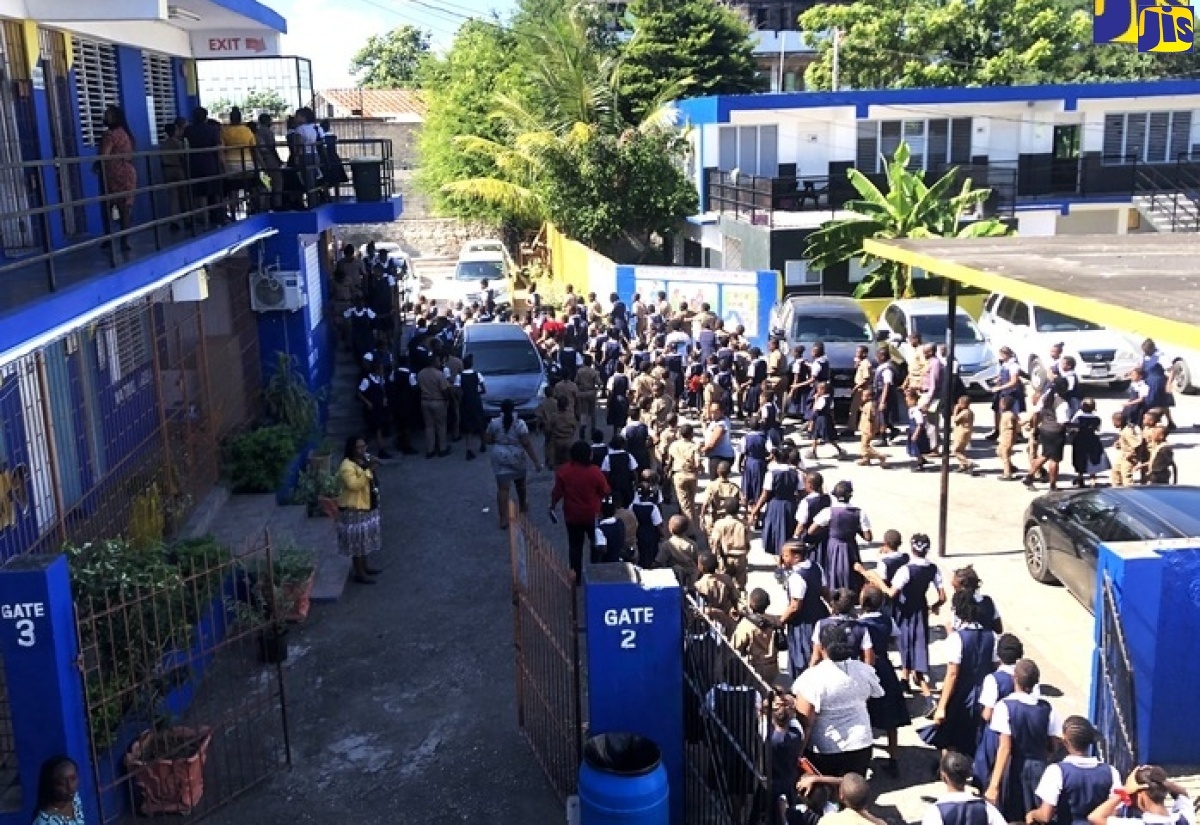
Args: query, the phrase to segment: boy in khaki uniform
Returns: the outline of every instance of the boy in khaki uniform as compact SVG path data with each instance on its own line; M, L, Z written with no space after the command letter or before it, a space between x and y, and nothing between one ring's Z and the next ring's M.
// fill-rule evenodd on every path
M556 409L549 421L549 439L551 446L551 451L547 456L547 463L553 455L555 465L567 462L572 444L576 441L578 434L578 427L577 420L566 395L556 398Z
M1135 425L1127 420L1123 411L1113 413L1112 422L1118 433L1115 445L1118 457L1112 469L1111 478L1113 486L1129 486L1135 483L1135 473L1146 451L1144 438Z
M869 384L860 391L858 407L859 414L858 429L860 440L860 457L856 464L864 466L869 466L872 460L878 460L880 467L886 466L887 457L874 447L872 443L880 431L873 389Z
M543 437L543 453L547 469L552 469L555 465L553 451L552 423L557 413L558 406L551 387L546 387L544 396L540 401L535 413L535 418Z
M1148 459L1141 467L1145 472L1145 484L1170 484L1174 465L1173 447L1167 443L1167 428L1160 425L1148 429L1146 436L1149 454Z
M673 490L680 513L688 518L690 522L696 523L698 515L696 500L701 459L698 446L694 442L694 432L690 423L679 426L678 435L668 449L667 469L670 475Z
M746 658L757 673L768 685L773 684L779 675L777 633L779 622L775 617L765 615L770 603L768 594L763 589L755 589L750 593L744 610L731 638L731 645Z
M747 584L748 562L748 555L750 547L750 533L746 525L738 516L740 509L740 503L737 498L725 498L723 514L712 526L709 536L709 546L718 559L725 573L732 577L738 588L744 590Z
M687 536L690 523L686 516L675 514L669 521L669 537L660 542L654 566L661 568L668 567L672 569L681 587L688 591L692 588L698 577L697 560L698 556L696 546Z
M732 471L731 464L727 461L721 461L717 467L717 477L707 486L705 502L702 512L706 529L711 527L715 521L721 518L726 513L729 503L733 502L736 506L733 512L735 516L746 503L741 488L729 478Z
M700 597L705 615L721 628L723 635L728 638L732 633L737 623L734 617L739 600L739 589L732 579L727 575L718 571L718 563L716 557L710 553L703 553L698 557L697 564L698 577L694 586L695 593Z
M593 358L589 355L584 355L584 365L577 370L575 380L578 392L577 399L577 412L587 433L595 426L595 417L598 391L600 386L600 375L593 365Z
M556 399L567 399L571 413L578 419L579 403L579 396L580 392L576 383L569 379L562 379L555 383L553 391Z
M1017 415L1012 410L1013 403L1011 397L1003 396L999 400L1000 410L996 453L1001 462L1003 471L1001 478L1005 480L1015 479L1012 455L1020 423Z

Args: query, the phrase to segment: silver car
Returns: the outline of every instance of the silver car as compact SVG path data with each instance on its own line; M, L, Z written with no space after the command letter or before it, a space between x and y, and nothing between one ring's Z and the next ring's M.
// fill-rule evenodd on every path
M517 415L524 419L533 419L548 382L544 363L538 351L522 327L508 323L474 323L466 326L460 334L458 341L462 356L473 355L475 369L483 379L486 389L483 401L485 414L490 418L499 415L501 402L507 398L513 401Z
M912 347L907 340L915 333L920 335L923 344L946 344L948 336L946 318L948 306L945 300L932 298L896 300L881 313L877 329L886 332L905 357L911 360L913 356ZM959 376L968 390L985 393L991 392L990 384L1000 375L997 357L972 318L962 307L957 307L955 333L956 340L955 359L959 366Z

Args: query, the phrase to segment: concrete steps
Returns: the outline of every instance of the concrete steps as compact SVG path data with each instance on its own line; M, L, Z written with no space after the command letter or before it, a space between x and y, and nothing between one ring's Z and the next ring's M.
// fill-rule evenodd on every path
M1133 202L1145 220L1157 231L1162 233L1195 232L1200 229L1200 205L1186 193L1180 192L1174 194L1168 193L1161 193L1155 198L1144 195L1135 195ZM1178 202L1177 208L1174 199Z

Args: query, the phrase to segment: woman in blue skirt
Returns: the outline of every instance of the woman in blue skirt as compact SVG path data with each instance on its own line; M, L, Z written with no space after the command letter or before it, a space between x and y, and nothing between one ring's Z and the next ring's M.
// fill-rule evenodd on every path
M1013 693L1015 664L1024 656L1023 644L1014 634L1002 634L997 641L997 653L1000 663L995 671L985 678L979 697L980 712L983 728L974 761L974 778L980 788L986 788L990 780L999 746L999 735L990 725L994 711L998 703Z
M912 470L916 472L922 471L927 463L926 455L932 451L926 423L926 414L920 407L920 395L915 391L909 390L905 396L908 409L907 453L913 460Z
M764 551L773 555L778 555L783 544L792 537L796 524L797 498L801 483L798 471L789 463L790 451L783 447L775 451L772 464L768 468L764 479L763 490L751 513L750 522L754 523L759 513L763 513L762 543Z
M873 728L886 733L888 758L882 762L883 770L893 777L898 777L898 728L911 725L911 720L903 690L888 654L892 640L898 637L899 631L893 620L883 613L884 593L878 586L868 584L863 589L861 597L861 614L857 622L866 632L864 660L873 666L884 691L884 696L868 700L868 710Z
M928 711L932 709L932 691L927 675L929 671L929 618L931 613L936 614L947 599L940 571L927 557L932 543L926 534L913 534L910 540L911 555L907 564L897 570L890 584L873 572L867 572L868 579L892 599L895 608L894 617L899 630L897 644L901 661L901 679L912 689L919 689L925 700ZM930 605L928 595L931 588L937 592L937 601Z
M997 659L995 653L995 633L981 623L986 617L981 603L975 600L971 591L964 589L954 592L952 607L959 624L947 639L947 668L941 698L934 712L934 724L919 731L924 742L945 751L954 751L966 755L969 761L974 754L979 740L980 720L978 700L985 677L994 670Z
M1035 791L1053 753L1059 746L1062 736L1062 722L1046 700L1035 694L1040 680L1040 671L1035 662L1022 658L1014 667L1014 692L996 705L989 727L999 735L1000 741L996 763L985 791L985 797L997 807L1009 822L1022 822L1027 813L1040 807Z

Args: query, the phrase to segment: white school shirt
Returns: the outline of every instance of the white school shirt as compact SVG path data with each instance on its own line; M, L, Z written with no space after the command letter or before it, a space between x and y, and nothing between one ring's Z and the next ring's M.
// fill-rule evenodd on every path
M1063 775L1059 763L1051 763L1046 768L1035 790L1035 794L1043 803L1057 807L1063 787ZM1093 768L1101 764L1098 758L1073 755L1068 755L1061 761L1083 768ZM1123 785L1119 774L1115 768L1109 766L1112 776L1112 790L1116 790Z
M594 543L596 547L607 546L607 539L604 532L600 529L600 525L616 523L617 521L616 517L610 517L598 521L595 531L594 538ZM661 516L659 520L661 521Z
M611 471L610 457L615 454L622 454L627 456L631 474L638 469L638 464L636 458L625 450L614 450L610 449L606 455L601 466L601 470L606 473Z
M908 563L900 568L896 573L892 581L892 586L898 590L902 589L910 581L911 575L908 569L909 565L922 566L928 566L934 563L928 558L923 558L913 555ZM943 589L943 580L941 572L939 568L933 580L933 584L936 588Z
M978 703L981 708L992 708L1000 701L998 684L994 673L990 673L985 678L981 687ZM995 672L1013 675L1015 671L1015 665L1002 664L998 665ZM1041 699L1040 685L1035 685L1030 695Z
M359 392L366 393L372 384L382 386L383 382L379 377L374 374L370 374L362 379L358 387Z
M943 825L943 819L937 804L930 804L926 808L921 821L921 825ZM943 796L937 800L938 803L949 802L967 802L981 798L973 793L966 791L953 791ZM987 814L987 825L1007 825L1005 818L991 803L985 802Z
M873 649L873 642L869 633L864 632L863 635L860 650L864 652ZM820 626L814 626L814 630L812 636L812 641L814 648L820 645ZM892 624L897 634L899 630Z
M801 573L813 566L813 561L806 559L798 564L788 569L784 585L785 589L785 594L789 600L803 601L807 593L807 582Z
M772 491L775 472L789 470L791 465L772 462L768 466L763 481L763 491Z
M812 520L812 524L822 527L826 527L830 524L832 516L832 511L836 508L845 509L849 506L844 503L840 502L835 502L819 512ZM860 509L859 512L859 518L862 531L867 532L871 531L871 523L865 511Z
M653 502L648 502L642 499L639 493L635 492L634 498L632 503L648 503L653 504L654 508L651 512L650 519L653 526L660 526L663 522L661 511L657 503Z
M951 626L951 630L957 630L965 625L956 614L952 619ZM994 617L997 620L1001 620L1001 615L994 599L992 601ZM982 593L976 592L973 600L977 603L981 603L985 597Z
M952 632L945 641L947 658L947 663L958 665L962 663L962 637L956 632ZM978 624L972 623L969 625L964 625L954 628L955 631L966 628L973 629L980 629ZM999 659L993 648L992 659L993 663L998 663Z
M1140 818L1134 817L1122 817L1112 816L1108 818L1106 825L1172 825L1180 815L1189 825L1196 825L1195 811L1189 797L1181 796L1174 800L1169 814L1165 816L1157 814L1143 812Z
M1039 697L1031 694L1015 692L995 704L989 726L995 733L1011 735L1010 711L1006 703L1013 700L1022 704L1032 706L1038 703ZM1062 721L1057 712L1051 709L1048 725L1047 736L1062 737Z

